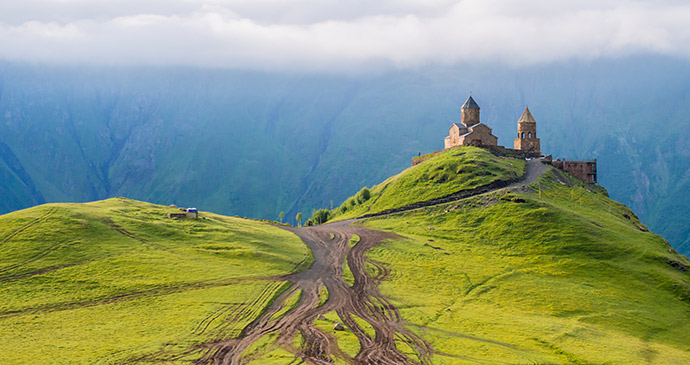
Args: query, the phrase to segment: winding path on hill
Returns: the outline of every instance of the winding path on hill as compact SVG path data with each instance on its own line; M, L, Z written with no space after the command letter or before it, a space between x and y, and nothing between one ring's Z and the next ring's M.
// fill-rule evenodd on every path
M313 227L291 228L281 227L299 236L310 248L315 260L311 267L301 272L280 278L292 282L292 287L279 295L259 317L242 330L240 337L215 342L205 346L207 351L197 363L228 364L241 364L260 357L261 353L251 352L250 347L266 335L275 334L277 344L309 364L330 364L337 358L351 363L366 364L428 364L434 351L430 344L410 330L395 306L379 292L378 284L390 274L384 264L368 259L365 254L368 250L381 244L383 239L399 237L393 234L350 225L351 220L331 223ZM325 331L315 325L316 318L334 311L342 322L359 339L360 349L357 355L352 357L341 350L334 335L329 331ZM537 159L527 161L525 174L513 184L475 190L469 195L457 196L457 200L502 189L521 187L535 182L548 168ZM354 276L354 284L348 285L343 276L343 266L345 262ZM417 356L412 358L399 351L402 346L408 346ZM324 286L328 292L328 298L324 303L319 294ZM296 305L287 304L293 295L300 295ZM354 234L361 239L351 248L350 241ZM298 334L303 342L299 348L293 343ZM373 329L373 333L360 325L362 320ZM429 206L448 202L429 201ZM404 210L420 209L417 205Z
M515 188L525 186L534 183L549 167L543 164L541 159L531 159L526 161L525 172L517 180L509 181L497 180L489 184L477 187L472 189L462 190L442 197L414 203L400 207L385 210L373 213L368 213L358 217L355 219L362 219L379 216L403 212L447 203L460 200L479 195L493 192L498 190Z
M251 345L265 335L275 333L277 343L308 363L319 364L330 364L337 358L353 363L400 364L428 364L433 350L430 344L408 329L398 310L379 292L378 285L389 273L385 266L366 257L365 252L381 243L383 239L397 237L392 234L349 225L349 222L339 222L321 226L298 228L284 228L299 236L312 250L315 261L309 269L283 278L293 283L291 289L284 292L272 303L262 315L246 327L238 338L221 341L211 344L205 356L200 359L199 363L228 364L238 364L250 361L256 354L247 351ZM324 331L315 325L316 318L334 311L343 323L359 340L360 350L356 356L352 357L342 351L331 331ZM301 291L298 303L281 317L275 316L286 309L289 297L296 294L297 289ZM343 265L345 261L353 275L355 284L350 285L343 279ZM399 348L404 343L418 355L413 359L402 353ZM319 292L323 286L328 290L328 300L321 305ZM298 334L304 339L301 348L294 347L293 341ZM354 234L361 238L354 246L350 248L350 240ZM363 321L373 329L373 333L359 325Z
M526 161L526 171L523 175L520 180L506 187L506 189L524 186L534 183L541 175L550 168L541 161L543 159L535 158Z

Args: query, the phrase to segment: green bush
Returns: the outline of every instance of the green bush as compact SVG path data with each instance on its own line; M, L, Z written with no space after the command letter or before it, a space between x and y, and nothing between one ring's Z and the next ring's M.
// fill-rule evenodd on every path
M314 224L322 224L326 222L330 219L331 214L329 210L327 209L320 209L318 210L314 210L313 214L311 219Z
M344 214L367 201L371 198L371 192L367 187L363 187L358 193L344 201L339 207L329 212L328 219L330 219L339 215Z
M357 204L360 204L370 199L371 194L368 188L367 187L363 187L356 195L355 197Z

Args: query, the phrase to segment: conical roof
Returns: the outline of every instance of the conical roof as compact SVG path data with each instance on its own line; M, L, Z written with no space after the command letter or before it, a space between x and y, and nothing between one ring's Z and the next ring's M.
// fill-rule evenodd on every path
M527 107L526 108L522 115L518 121L518 123L536 123L536 122L532 115Z
M471 94L469 97L464 104L463 104L461 108L464 109L480 109L479 105L478 105L472 97Z

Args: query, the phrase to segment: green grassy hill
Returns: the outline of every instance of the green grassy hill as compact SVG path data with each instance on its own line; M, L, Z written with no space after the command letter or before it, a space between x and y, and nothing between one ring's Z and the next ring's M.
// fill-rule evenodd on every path
M547 172L534 184L510 192L502 190L446 204L364 220L359 223L367 227L396 233L404 237L375 248L367 254L370 259L387 264L393 275L381 284L383 294L391 298L406 320L440 352L432 359L437 363L690 363L690 343L686 335L690 329L690 262L673 250L663 238L649 231L627 207L610 199L603 188L584 184L556 170ZM463 163L441 155L428 161L434 170ZM387 198L391 201L409 199L410 195L402 191ZM408 179L417 174L413 168L391 179ZM417 188L433 182L418 180Z
M633 56L594 61L586 60L512 68L487 63L356 74L274 73L224 69L31 65L0 61L0 214L49 202L85 202L120 196L163 204L194 205L222 214L276 220L281 210L291 224L298 211L308 215L314 208L336 206L363 186L373 186L409 166L411 156L439 149L451 123L459 121L459 107L472 89L482 110L482 121L492 128L502 145L511 146L520 113L529 105L537 121L542 151L571 160L597 157L601 183L615 199L628 205L652 230L664 236L680 253L690 254L690 152L690 60L659 56Z
M378 287L398 310L410 329L431 344L433 364L482 363L540 364L567 363L690 363L690 262L671 248L661 237L649 231L629 208L610 199L603 188L582 183L556 170L548 170L533 184L509 190L499 190L440 205L361 220L354 224L399 235L368 251L368 269L375 273L380 262L391 273ZM277 277L300 270L313 262L308 249L295 235L264 223L203 213L200 220L178 220L164 218L171 208L120 198L85 204L49 204L0 216L0 343L1 363L176 361L187 364L203 355L198 345L236 336L290 285ZM521 175L525 161L498 157L478 148L460 148L438 154L372 188L369 197L339 213L336 220L438 197ZM360 346L352 331L333 331L334 312L315 320L315 325L336 338L340 349L354 357ZM288 363L294 359L287 352L267 345L274 337L264 336L251 349L267 347L263 358L256 354L256 363ZM401 339L396 346L413 359L417 356ZM343 274L349 286L355 278L345 265ZM288 309L296 306L300 294L285 303ZM350 246L359 244L359 237L352 236Z
M412 167L372 187L369 198L363 199L360 194L346 200L336 209L332 213L336 220L353 218L390 209L399 208L417 202L440 198L464 190L468 190L500 181L507 182L513 181L522 175L525 164L524 160L497 157L485 149L473 147L462 147L443 151L426 160L420 164Z
M178 210L121 198L117 198L86 204L49 204L0 216L0 343L1 363L91 363L97 361L111 363L126 362L138 359L199 358L193 347L221 334L237 336L242 328L254 319L273 298L288 287L286 282L276 278L310 265L312 259L308 248L294 235L269 225L249 220L202 213L200 219L168 219L165 214ZM225 318L234 318L233 323L224 323Z

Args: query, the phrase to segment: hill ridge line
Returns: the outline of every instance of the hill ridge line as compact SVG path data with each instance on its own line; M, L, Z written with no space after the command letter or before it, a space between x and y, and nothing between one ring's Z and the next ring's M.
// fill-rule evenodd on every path
M442 197L414 203L396 208L387 209L379 212L366 214L353 219L357 220L403 212L437 205L455 201L499 190L524 186L528 185L536 181L542 174L548 170L548 167L543 164L541 159L532 159L527 161L523 175L516 179L504 180L497 180L491 183L471 189L462 190Z

